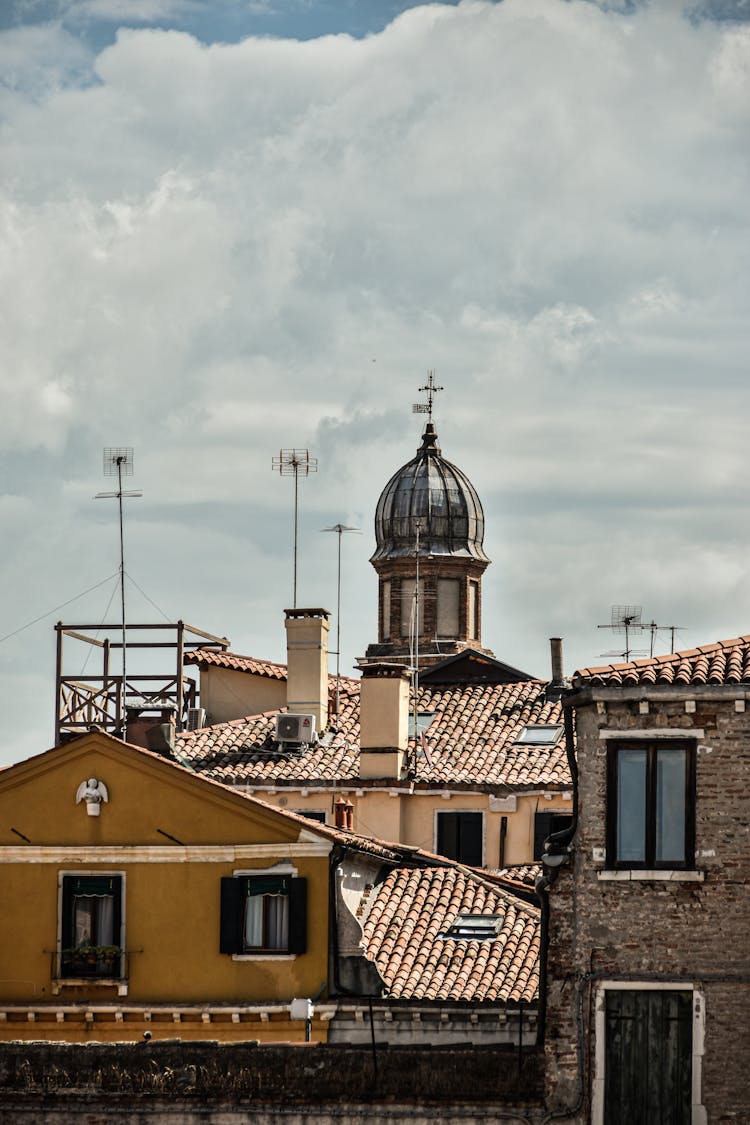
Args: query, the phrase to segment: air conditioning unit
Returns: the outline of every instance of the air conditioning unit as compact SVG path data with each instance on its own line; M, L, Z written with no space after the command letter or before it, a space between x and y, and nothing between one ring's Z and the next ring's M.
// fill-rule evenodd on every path
M275 737L277 741L302 744L316 742L315 716L310 714L303 714L281 713L276 716L275 729Z
M205 709L198 707L190 707L187 712L187 731L194 731L204 728L206 717L206 713Z

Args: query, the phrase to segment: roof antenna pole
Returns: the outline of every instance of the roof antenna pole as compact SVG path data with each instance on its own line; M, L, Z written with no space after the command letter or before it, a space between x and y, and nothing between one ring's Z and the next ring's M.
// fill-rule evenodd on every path
M118 485L117 491L97 493L94 498L117 498L119 511L120 563L121 617L122 641L122 681L120 695L120 704L122 720L122 737L126 742L127 728L127 677L126 650L127 646L126 625L124 547L123 497L137 498L143 495L141 491L123 491L122 478L133 474L133 447L108 447L103 450L103 471L105 476L117 476Z
M420 597L419 592L420 588L419 559L421 522L417 520L415 526L415 634L413 680L413 712L414 734L414 752L413 764L416 769L418 749L418 704L419 682L419 649L420 627Z
M272 460L272 469L278 471L281 476L294 475L294 521L293 544L293 608L297 609L297 568L298 546L298 481L300 472L306 477L317 471L318 459L310 456L309 449L282 449L278 456L274 456Z
M335 714L338 718L339 712L340 688L340 655L341 651L340 636L340 623L341 583L341 541L343 532L354 532L359 533L360 529L338 523L330 527L321 530L325 532L334 532L338 534L337 589L337 609L336 614L337 628L336 633L337 637L336 646L336 677L335 700Z

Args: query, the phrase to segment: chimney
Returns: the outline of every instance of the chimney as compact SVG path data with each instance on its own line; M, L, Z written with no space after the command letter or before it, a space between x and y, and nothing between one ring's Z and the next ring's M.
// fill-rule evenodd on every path
M285 609L285 624L287 636L287 707L289 712L297 714L310 714L315 716L317 732L326 730L328 719L328 657L327 640L329 628L329 611L319 608L295 609Z
M401 778L408 743L409 717L409 671L403 664L366 664L362 669L360 692L360 777Z
M335 827L351 831L353 831L353 804L344 798L338 797L334 803Z
M553 637L550 641L551 669L551 680L554 685L561 685L563 681L563 643L561 638Z

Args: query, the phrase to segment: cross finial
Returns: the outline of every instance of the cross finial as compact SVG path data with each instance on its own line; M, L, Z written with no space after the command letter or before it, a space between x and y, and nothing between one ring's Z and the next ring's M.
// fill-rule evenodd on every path
M429 422L432 423L432 415L434 396L437 392L443 391L445 388L434 383L434 370L428 371L428 379L427 383L419 388L419 393L427 393L427 403L413 404L413 413L427 413L429 416Z

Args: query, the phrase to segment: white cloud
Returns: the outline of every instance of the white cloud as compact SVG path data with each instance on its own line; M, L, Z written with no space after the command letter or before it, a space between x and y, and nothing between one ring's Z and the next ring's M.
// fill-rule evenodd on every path
M309 445L321 464L302 492L304 597L331 602L331 544L317 530L340 519L365 529L348 547L347 659L361 652L373 635L375 588L369 565L372 511L381 486L418 444L410 406L429 366L447 388L436 405L443 451L470 474L485 501L492 568L486 577L486 640L510 663L542 672L550 626L570 636L571 662L590 663L600 642L593 628L614 600L635 600L697 629L735 617L734 631L746 631L744 495L748 271L745 249L750 209L746 146L749 111L746 28L686 21L675 5L651 5L633 13L556 0L467 1L412 9L366 40L334 35L308 42L257 39L207 47L181 31L126 30L94 60L58 26L0 34L0 55L18 77L5 101L0 283L0 439L13 495L33 495L33 513L15 514L13 542L3 558L3 588L17 590L12 626L113 570L114 536L105 514L88 500L99 488L101 446L119 442L136 446L136 485L145 492L128 513L133 574L156 601L200 626L228 632L239 649L281 656L281 609L290 592L291 491L271 474L270 459L280 447ZM46 640L35 656L52 679Z

